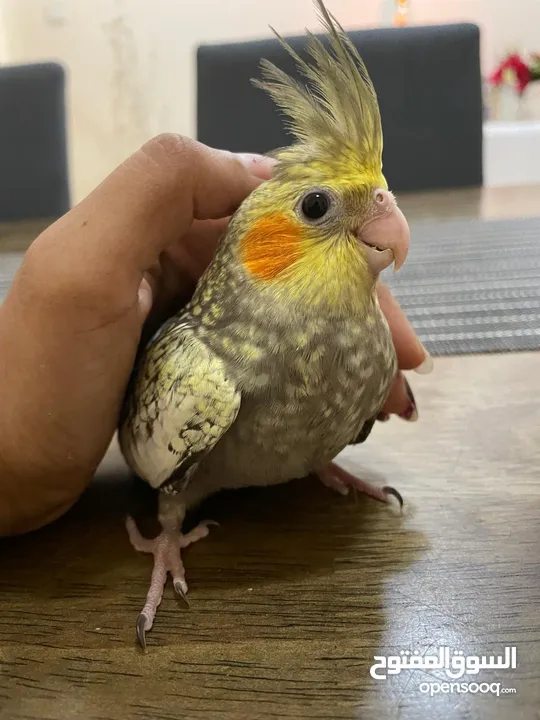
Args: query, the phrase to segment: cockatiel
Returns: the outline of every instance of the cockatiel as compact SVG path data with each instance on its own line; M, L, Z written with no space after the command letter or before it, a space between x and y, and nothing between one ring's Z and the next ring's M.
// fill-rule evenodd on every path
M153 540L142 538L131 518L127 528L135 549L154 554L154 569L146 603L137 621L137 635L143 648L170 572L176 592L186 600L187 588L180 550L209 532L205 522L184 536L181 532L186 511L220 489L282 483L314 473L326 484L342 492L351 486L383 502L401 495L391 488L374 488L331 462L348 445L365 440L385 402L398 367L390 331L378 303L375 284L381 271L393 263L397 271L407 257L410 230L382 174L382 128L375 90L358 52L320 0L315 0L330 43L330 49L308 32L309 64L278 36L312 87L308 90L267 61L262 61L263 79L254 83L268 92L287 117L296 143L275 153L277 164L272 178L258 187L234 214L211 263L200 280L190 303L161 327L142 352L134 370L119 430L120 447L130 468L154 488L159 489L161 534Z

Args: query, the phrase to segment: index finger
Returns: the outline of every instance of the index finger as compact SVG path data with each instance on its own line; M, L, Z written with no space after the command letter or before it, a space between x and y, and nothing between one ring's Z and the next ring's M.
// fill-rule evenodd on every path
M122 268L128 273L142 273L151 266L162 251L189 228L194 220L219 218L232 214L246 197L271 173L271 160L257 156L237 155L208 147L177 135L162 135L150 141L118 167L89 195L50 228L55 245L64 244L63 250L83 268ZM46 231L41 243L48 240Z
M433 364L432 358L427 352L418 338L412 326L401 308L386 285L379 281L377 288L379 302L391 330L400 370L409 370L414 369L422 374L426 374L431 371Z

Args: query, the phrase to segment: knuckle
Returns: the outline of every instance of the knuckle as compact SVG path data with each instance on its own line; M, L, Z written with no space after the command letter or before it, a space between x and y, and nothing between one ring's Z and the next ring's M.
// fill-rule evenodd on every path
M37 294L43 296L49 295L52 291L57 289L63 274L60 271L58 260L56 254L51 252L48 242L48 231L44 231L30 246L26 252L21 265L20 272L20 279L24 281L25 286L29 287L34 295Z
M194 185L199 171L201 160L201 146L195 141L181 135L170 133L163 133L146 142L142 147L139 157L143 159L142 166L143 174L150 178L153 185L161 195L169 201L172 193L176 197L180 189L186 191L190 194Z
M95 275L73 261L73 256L63 248L56 245L53 230L45 232L35 240L26 253L21 268L21 278L27 291L33 299L44 303L43 307L49 308L66 302L84 299L86 304L91 304L91 299L103 289L96 288Z
M195 151L196 143L191 139L179 134L171 133L163 133L151 139L144 144L142 148L143 153L159 166L164 166L168 167L177 165L179 161L185 162Z

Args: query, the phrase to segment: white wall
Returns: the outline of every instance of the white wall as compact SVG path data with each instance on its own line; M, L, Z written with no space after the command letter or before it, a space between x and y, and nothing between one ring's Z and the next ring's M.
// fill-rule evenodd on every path
M55 58L65 63L69 71L70 146L74 199L79 199L100 181L104 175L153 134L168 130L192 135L195 131L194 51L197 43L267 37L270 23L283 34L303 32L305 27L318 29L311 0L0 0L6 32L6 54L10 63ZM491 65L497 52L504 52L513 46L537 48L540 23L540 0L416 0L412 0L412 21L419 23L455 20L471 20L481 23L484 33L483 59L486 67ZM351 29L378 24L384 16L386 0L327 0L328 6L346 28Z
M2 7L0 4L0 65L6 61L7 49L6 44L4 15L3 14Z

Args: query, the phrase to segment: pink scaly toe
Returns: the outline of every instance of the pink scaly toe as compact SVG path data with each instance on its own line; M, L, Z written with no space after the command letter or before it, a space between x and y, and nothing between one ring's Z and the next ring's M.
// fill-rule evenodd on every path
M397 499L401 509L403 506L403 499L400 493L390 486L380 487L376 486L358 478L334 463L331 463L318 473L320 480L327 486L333 489L343 495L347 495L351 487L368 496L385 503L389 503L392 497Z
M142 648L146 648L146 632L150 630L153 624L157 610L161 602L168 572L172 577L174 590L188 606L185 572L181 557L181 549L209 535L209 525L219 525L213 521L203 521L188 533L183 535L179 530L164 530L154 539L144 538L140 533L133 519L129 516L125 522L129 538L134 548L140 552L154 554L154 563L150 586L148 591L145 605L137 620L137 638Z

